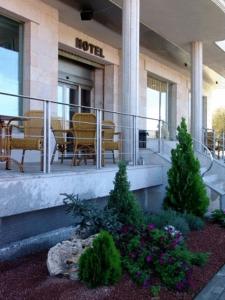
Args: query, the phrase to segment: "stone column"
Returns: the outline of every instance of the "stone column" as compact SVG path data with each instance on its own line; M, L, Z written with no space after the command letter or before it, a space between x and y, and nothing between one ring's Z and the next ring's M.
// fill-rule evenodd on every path
M138 113L139 85L139 41L140 19L140 0L123 0L123 28L122 37L123 41L122 46L122 66L123 70L122 75L122 112L135 115ZM123 128L125 142L124 140L123 147L124 158L129 161L133 161L134 155L133 151L134 147L133 148L134 143L133 134L131 127L133 126L133 121L131 117L122 117L122 125L127 128Z
M203 78L203 45L201 41L197 41L192 43L192 78L191 83L192 81L191 92L191 129L192 137L196 140L200 142L204 141L203 140L202 127L202 100ZM199 143L194 143L195 147L199 147Z

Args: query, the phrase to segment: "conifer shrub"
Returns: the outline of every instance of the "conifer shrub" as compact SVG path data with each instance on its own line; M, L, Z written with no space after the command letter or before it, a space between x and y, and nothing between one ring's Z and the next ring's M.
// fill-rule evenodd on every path
M179 212L185 212L190 213L197 216L202 216L206 213L209 202L204 184L202 178L200 174L200 165L198 159L194 156L193 144L191 135L187 131L187 126L183 117L181 123L178 127L178 133L177 137L178 141L177 147L171 151L172 161L172 166L168 172L168 180L167 193L166 198L164 202L164 208L170 208L175 210Z
M141 209L134 195L130 190L130 184L128 181L127 175L126 166L125 162L121 161L119 164L119 169L115 176L114 185L114 189L110 193L108 204L108 209L114 209L118 217L118 221L123 224L133 224L136 226L142 225L143 221L143 217Z
M101 231L97 238L93 242L93 246L85 250L85 251L81 256L79 262L79 279L87 284L88 286L93 288L98 286L105 285L110 285L116 283L120 279L122 274L121 265L121 261L119 251L117 250L112 237L109 233L105 231Z

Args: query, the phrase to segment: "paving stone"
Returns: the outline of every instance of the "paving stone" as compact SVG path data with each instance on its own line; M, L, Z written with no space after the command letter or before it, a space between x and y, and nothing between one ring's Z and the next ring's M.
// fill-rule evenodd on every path
M195 300L225 300L225 266L219 270L219 271L209 282L205 287L195 298Z

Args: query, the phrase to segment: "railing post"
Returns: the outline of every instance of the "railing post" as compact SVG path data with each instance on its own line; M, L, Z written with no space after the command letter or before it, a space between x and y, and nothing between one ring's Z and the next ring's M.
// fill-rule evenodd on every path
M158 153L161 153L161 140L162 136L161 127L161 120L160 118L158 122L159 126L158 124L159 128L159 132L158 143Z
M224 132L223 130L222 137L222 158L224 161L224 152L225 148L224 150L225 146L225 138L224 140L225 137Z
M215 157L216 143L215 131L213 128L213 156Z
M97 121L96 128L96 165L97 169L100 169L102 166L102 111L100 110L96 110L96 116L97 114L96 123Z
M43 172L46 173L50 173L50 163L51 157L50 159L51 151L51 138L50 140L51 134L51 111L50 102L48 101L44 101L44 127L43 146Z

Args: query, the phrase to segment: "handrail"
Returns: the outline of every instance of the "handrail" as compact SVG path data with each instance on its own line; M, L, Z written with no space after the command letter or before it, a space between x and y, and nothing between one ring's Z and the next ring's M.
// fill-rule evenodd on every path
M210 164L208 168L200 175L203 177L204 177L207 172L209 172L213 165L214 161L214 160L213 156L211 152L207 146L201 142L197 140L192 137L192 140L196 143L197 143L204 148L209 155L210 159ZM169 126L168 122L164 121L162 121L165 125L166 123L167 128L169 128ZM205 154L200 151L196 149L195 150L195 151L200 153L204 155ZM205 156L207 156L206 154Z
M45 99L23 95L9 93L3 92L0 91L0 95L4 95L6 96L22 98L30 100L34 100L36 101L53 103L58 105L62 105L77 108L77 107L84 108L88 108L94 110L98 110L103 112L117 114L121 115L134 117L141 118L149 120L158 121L163 122L163 120L139 115L126 113L122 112L115 111L106 109L99 108L88 106L84 106L77 104L73 104L61 102L49 99Z
M212 154L208 147L201 142L193 138L192 138L194 142L196 142L200 144L202 146L203 146L204 149L208 152L210 157L210 161L211 161L209 166L201 175L203 178L205 174L210 171L213 165L214 161L213 155ZM202 154L204 153L199 152L201 151L196 150L195 151L200 153Z

